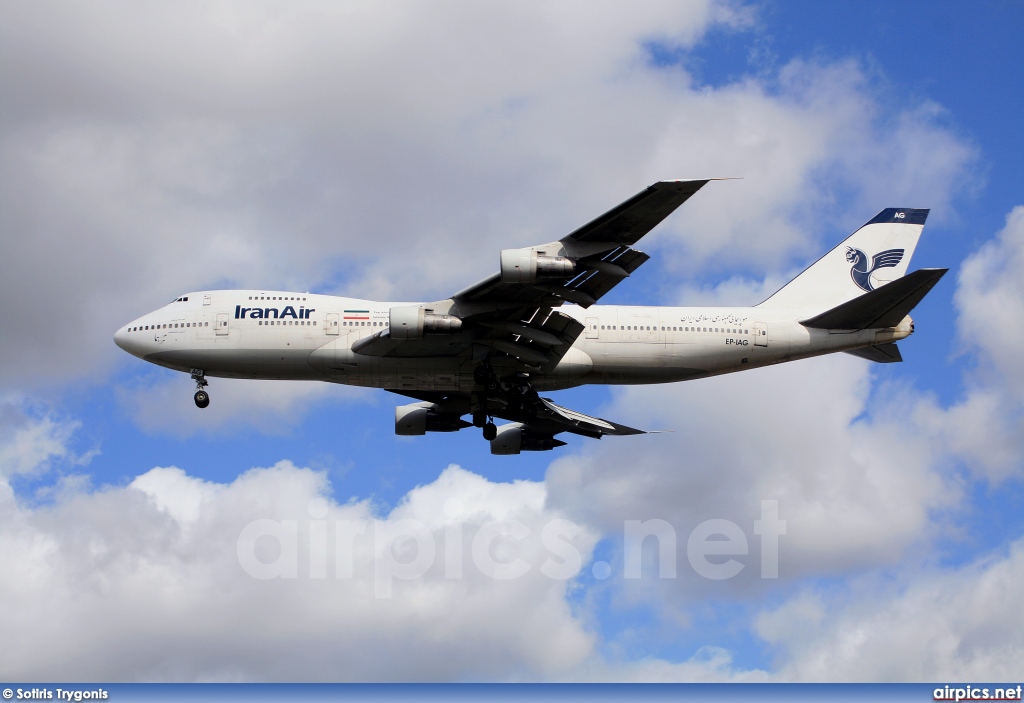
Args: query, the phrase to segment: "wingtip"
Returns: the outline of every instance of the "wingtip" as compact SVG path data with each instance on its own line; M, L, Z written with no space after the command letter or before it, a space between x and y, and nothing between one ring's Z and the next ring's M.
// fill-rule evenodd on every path
M683 183L706 183L710 181L737 180L742 180L744 177L705 177L701 178L693 178L663 179L653 184L652 187L656 187L660 185Z

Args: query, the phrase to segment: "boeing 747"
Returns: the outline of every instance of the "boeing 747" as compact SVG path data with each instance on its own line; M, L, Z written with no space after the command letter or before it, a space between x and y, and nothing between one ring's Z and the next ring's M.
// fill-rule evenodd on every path
M372 301L346 297L268 290L215 290L188 293L118 329L115 344L143 360L189 374L196 384L195 404L204 409L210 402L207 377L313 380L385 389L417 401L395 408L395 433L404 436L480 427L494 455L547 450L566 444L556 436L565 433L592 437L640 434L644 431L561 407L543 394L585 384L647 384L686 381L842 351L880 363L902 361L897 343L914 332L909 314L948 269L907 270L927 216L927 209L886 208L761 304L750 307L652 307L597 305L598 301L650 258L634 247L639 240L712 179L660 181L559 240L538 246L500 251L500 271L444 300L420 303Z

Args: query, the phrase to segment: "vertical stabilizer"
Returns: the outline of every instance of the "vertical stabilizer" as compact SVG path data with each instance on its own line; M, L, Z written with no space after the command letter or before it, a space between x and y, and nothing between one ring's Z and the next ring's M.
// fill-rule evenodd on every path
M762 303L759 307L810 309L828 310L905 275L929 211L929 209L886 208Z

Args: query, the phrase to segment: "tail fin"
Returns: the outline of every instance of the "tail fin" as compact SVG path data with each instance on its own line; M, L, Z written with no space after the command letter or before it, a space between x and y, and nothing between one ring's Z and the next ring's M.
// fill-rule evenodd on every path
M886 208L762 303L762 307L828 310L905 275L929 211L928 209Z

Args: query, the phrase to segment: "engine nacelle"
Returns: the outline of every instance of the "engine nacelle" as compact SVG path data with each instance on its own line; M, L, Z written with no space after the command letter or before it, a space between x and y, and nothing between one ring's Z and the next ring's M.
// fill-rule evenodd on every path
M528 433L520 423L510 423L498 427L496 437L490 441L491 453L497 455L514 455L519 454L523 451L547 451L566 444L565 442L549 437L536 437Z
M532 249L513 249L500 251L500 269L502 282L509 283L530 283L545 279L564 279L570 277L575 271L576 265L574 260L568 257L543 255Z
M421 402L395 408L395 433L400 436L423 435L429 432L453 432L472 425L454 414L439 412L435 404L427 402Z
M389 312L389 334L392 339L414 339L421 338L425 335L434 335L451 334L461 329L462 321L457 317L445 314L436 314L423 307L424 306L403 306L391 308Z

